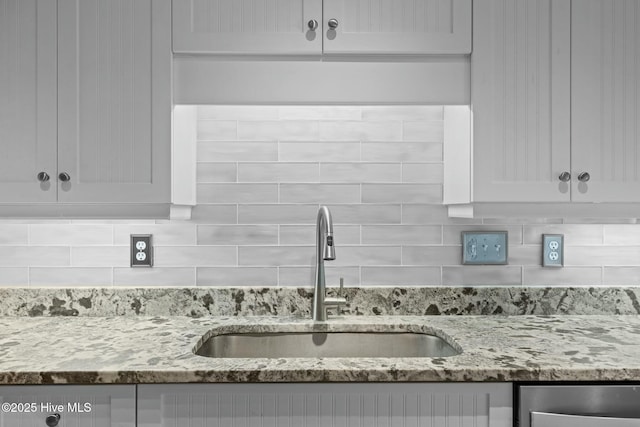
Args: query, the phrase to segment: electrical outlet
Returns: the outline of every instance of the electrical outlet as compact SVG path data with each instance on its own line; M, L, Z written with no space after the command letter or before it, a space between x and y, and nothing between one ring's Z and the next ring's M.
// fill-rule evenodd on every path
M508 263L508 233L504 231L478 232L473 231L469 232L462 232L462 248L463 252L462 259L462 264L467 265L504 265Z
M131 258L130 256L131 267L153 267L153 258L152 235L148 234L146 235L130 235L131 239L130 247L131 251Z
M564 235L560 234L543 234L542 242L543 246L543 250L542 267L563 267L564 259Z

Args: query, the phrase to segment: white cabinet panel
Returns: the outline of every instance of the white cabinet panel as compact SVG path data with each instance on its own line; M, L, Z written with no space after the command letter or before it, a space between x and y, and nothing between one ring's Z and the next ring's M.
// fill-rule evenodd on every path
M162 427L194 425L213 427L224 426L321 426L325 427L398 426L443 426L506 427L511 425L511 385L506 383L491 384L475 383L446 384L440 383L377 383L367 384L348 383L318 384L222 384L138 385L138 427Z
M177 53L254 54L279 54L296 55L330 53L353 54L467 54L471 52L471 0L243 0L173 0L173 50ZM338 25L334 29L329 26L330 19L335 19ZM317 23L317 29L310 30L309 21Z
M50 202L56 200L56 91L56 0L0 0L0 149L0 201L10 200L18 202ZM39 172L46 172L53 179L41 185L36 178Z
M484 0L474 8L474 51L472 57L472 90L474 177L474 201L562 202L571 200L569 184L560 181L558 177L564 171L570 171L570 18L571 0Z
M314 31L309 28L308 22L314 20L320 25L322 20L322 0L173 0L173 48L175 53L200 53L245 54L320 54L322 49L322 32L320 27Z
M364 53L387 54L467 54L471 52L471 0L323 0L324 32L325 36L324 53ZM329 19L335 19L339 25L334 29L328 28Z
M121 386L113 386L109 385L97 386L37 385L39 386L0 386L0 401L3 405L3 409L0 413L0 426L37 427L45 426L47 417L56 414L60 416L58 426L63 427L136 427L135 410L136 400L135 385Z
M587 182L573 181L574 186L572 196L574 201L605 201L640 202L640 24L640 3L635 0L608 1L604 0L581 0L573 2L572 18L572 169L576 178L581 172L588 172L591 179Z
M58 0L58 29L59 81L58 104L58 171L68 173L71 178L69 182L60 182L59 202L140 202L169 202L170 94L170 32L167 25L170 20L170 0Z

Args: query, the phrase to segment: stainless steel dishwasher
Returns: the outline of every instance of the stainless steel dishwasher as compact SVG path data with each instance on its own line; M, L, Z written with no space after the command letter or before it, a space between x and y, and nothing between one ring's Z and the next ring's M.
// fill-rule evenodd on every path
M582 384L578 385L518 385L518 421L520 427L640 427L640 384L632 385L615 385Z

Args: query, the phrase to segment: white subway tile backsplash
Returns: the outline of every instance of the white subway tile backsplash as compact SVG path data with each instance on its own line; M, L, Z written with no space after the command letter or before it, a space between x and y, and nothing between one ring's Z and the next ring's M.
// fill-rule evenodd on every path
M244 142L234 141L232 142L200 142L197 144L198 156L198 161L203 162L235 162L258 161L278 161L278 142Z
M130 267L130 250L129 246L97 246L95 247L71 247L71 267Z
M325 265L326 289L339 288L340 278L343 278L344 288L348 287L359 286L360 282L360 267L338 267L331 265L333 263L327 262ZM301 286L308 287L313 287L315 282L315 268L311 266L307 267L280 267L279 272L280 286L288 286L297 287Z
M337 203L359 203L361 198L360 184L280 184L280 202L285 203L316 203L320 204Z
M278 225L199 225L197 231L197 239L198 245L278 245Z
M401 182L401 168L399 164L395 163L322 163L320 166L320 181L325 182L347 182L352 183L373 182L388 183L393 182L397 183Z
M278 286L278 267L197 267L196 285L201 286L220 286L225 287L248 286Z
M399 224L401 221L401 204L346 204L336 205L331 203L327 205L330 209L334 223L343 224Z
M318 204L290 204L282 203L280 204L266 204L262 205L248 204L238 205L238 224L315 224L318 208Z
M282 162L298 162L302 161L327 162L337 162L360 161L360 142L281 142L279 145L279 160Z
M0 245L26 245L28 242L28 224L0 224Z
M389 120L414 121L442 121L444 117L444 108L441 106L366 106L362 108L362 119L368 121L385 121Z
M196 267L185 268L181 267L180 268L162 267L158 266L151 268L114 268L113 274L114 276L114 285L125 286L164 286L187 287L192 287L196 285Z
M529 267L525 266L523 274L523 284L526 286L600 286L602 283L602 267L569 267L557 268Z
M238 140L243 141L318 141L319 137L319 124L317 121L303 120L288 120L286 121L239 121L237 125L238 127Z
M449 218L442 200L444 132L444 106L204 106L198 107L197 183L198 199L190 220L35 220L9 219L0 221L0 286L312 286L314 280L316 216L320 204L329 205L333 218L337 260L326 262L327 284L335 287L342 276L346 286L476 286L493 285L558 286L638 285L640 281L640 226L633 210L601 207L596 211L612 214L613 220L603 221L589 217L591 211L570 207L547 218L543 206L533 219L527 209L509 203L493 208L478 206L476 219ZM505 230L509 232L509 266L461 266L461 231ZM153 234L156 261L153 268L129 268L129 234ZM542 233L565 233L565 268L540 268Z
M238 181L238 169L236 163L197 163L197 182L202 183L218 183L223 182L230 183Z
M274 120L278 118L278 113L277 109L271 106L253 106L235 105L231 106L215 105L204 105L198 107L198 120L209 120L236 121L240 120L244 121L255 120Z
M238 247L238 264L242 266L296 266L315 265L315 242L310 242L309 245L303 246L242 246Z
M392 245L418 245L423 244L438 245L442 244L442 226L436 225L362 225L362 244L369 244Z
M29 286L29 267L9 267L11 268L0 267L0 286Z
M196 224L192 223L173 223L169 224L143 225L116 225L114 229L114 244L117 246L130 246L130 234L153 234L153 245L167 246L178 245L186 246L189 245L196 245Z
M113 282L112 268L97 268L75 267L30 267L29 272L30 284L34 286L57 286L61 287L76 286L92 286L96 287L111 286Z
M197 129L197 135L198 141L228 141L237 139L238 134L237 127L237 121L233 120L219 121L221 120L198 120Z
M40 266L70 266L70 248L63 246L0 246L0 267L17 267Z
M361 281L363 286L441 286L441 271L440 267L392 266L363 266L361 272L362 277Z
M154 255L155 263L160 266L167 267L189 267L222 266L230 266L237 265L237 251L235 246L160 246L155 249Z
M303 109L298 106L279 106L277 109L279 119L284 120L362 120L362 108L355 106L305 106Z
M31 224L29 230L29 244L35 246L79 246L102 245L110 245L114 244L113 237L114 226L110 225L61 224Z
M263 162L261 163L242 163L238 164L238 182L279 182L300 183L319 182L319 165L316 163L301 163L269 162Z
M442 163L402 163L402 182L407 183L420 183L443 184L443 178L444 176Z
M362 203L441 203L442 199L442 185L438 184L371 184L367 183L362 185Z
M365 162L443 162L443 146L442 142L365 142L361 144L361 159Z
M315 244L316 240L316 229L315 225L279 225L279 245L302 245ZM334 240L337 251L341 245L356 245L361 243L360 234L360 225L334 225Z
M402 127L401 122L397 121L323 121L319 123L319 139L323 141L399 141L402 137Z
M445 286L463 286L470 285L485 286L489 285L502 286L516 286L521 284L522 278L522 266L463 266L458 265L454 266L442 266L442 284Z
M403 140L406 141L442 142L444 138L444 120L434 120L432 121L426 121L404 122L403 125Z
M211 203L221 203L225 204L232 203L242 204L247 203L274 203L278 202L278 184L262 184L254 183L250 184L242 183L221 183L219 184L197 184L197 202L206 204Z

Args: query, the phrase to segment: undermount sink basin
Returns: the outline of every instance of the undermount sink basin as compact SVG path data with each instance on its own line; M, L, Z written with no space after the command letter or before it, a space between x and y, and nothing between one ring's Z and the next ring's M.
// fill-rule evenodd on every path
M217 335L207 339L193 352L201 356L219 358L312 358L351 357L366 358L389 357L444 357L457 355L462 352L441 338L430 334L407 332L272 332L270 333L244 333Z

